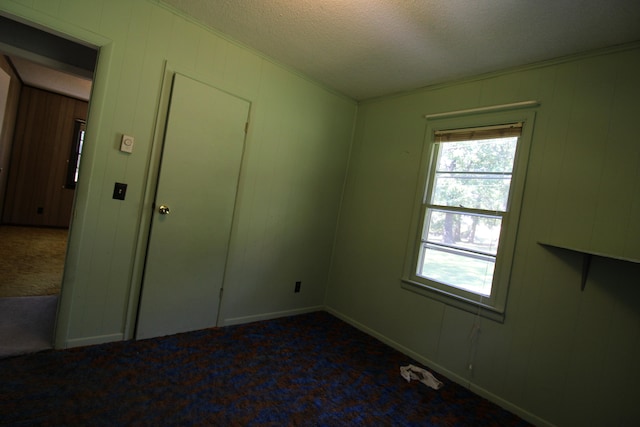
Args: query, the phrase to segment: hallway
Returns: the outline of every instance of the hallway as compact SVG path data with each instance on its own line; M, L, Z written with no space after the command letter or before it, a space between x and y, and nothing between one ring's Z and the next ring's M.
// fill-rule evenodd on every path
M0 358L35 352L52 348L53 336L58 302L62 279L66 249L68 230L54 228L11 226L1 225L0 230L0 313Z
M55 294L46 296L0 298L0 358L30 353L52 348L53 334L58 298Z

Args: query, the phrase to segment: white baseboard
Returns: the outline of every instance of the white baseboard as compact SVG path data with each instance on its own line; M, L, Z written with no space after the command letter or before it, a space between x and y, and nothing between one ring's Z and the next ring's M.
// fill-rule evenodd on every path
M276 312L266 313L255 315L231 318L227 318L223 320L223 324L219 326L229 326L266 320L309 313L319 311L325 311L325 306L313 306L300 309L288 310Z
M472 383L467 379L424 357L410 349L394 341L372 329L349 317L329 307L323 308L328 312L365 333L376 338L395 349L421 363L427 367L437 371L449 379L494 403L534 425L541 427L554 427L554 425L517 406L510 402Z
M123 341L124 337L123 333L119 333L115 334L112 334L97 336L75 339L66 340L64 348L69 348L86 346L105 343L119 341Z

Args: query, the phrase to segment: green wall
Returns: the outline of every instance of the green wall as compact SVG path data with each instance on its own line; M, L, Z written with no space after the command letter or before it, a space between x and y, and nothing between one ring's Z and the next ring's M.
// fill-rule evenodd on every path
M252 51L211 32L151 0L0 0L1 11L101 47L64 283L56 344L65 347L132 337L144 244L150 213L148 188L153 188L159 138L154 134L161 98L165 59L169 67L250 100L252 108L229 258L220 323L229 324L325 308L419 359L423 363L539 424L574 425L631 425L636 419L636 385L640 380L639 265L595 257L585 290L580 291L581 255L543 248L536 242L550 239L639 258L640 148L634 126L640 114L640 50L637 46L360 103L352 142L356 104ZM528 100L539 100L522 215L505 323L490 321L400 288L400 282L425 128L423 115ZM134 135L137 143L132 156L118 151L120 134ZM126 202L110 199L115 181L129 183ZM481 335L473 342L469 335L477 321ZM294 295L292 286L301 279L303 292Z
M356 113L356 103L325 88L296 73L189 20L155 1L139 0L1 0L0 9L8 16L32 22L101 48L89 115L88 126L57 326L57 347L67 347L130 338L133 332L152 198L147 191L153 188L161 138L154 134L157 117L165 113L160 106L164 65L251 101L251 120L244 155L219 324L228 324L323 308L330 259ZM121 134L133 135L136 141L133 155L118 151ZM115 181L129 184L125 202L111 199ZM294 294L295 281L302 281L302 292Z
M640 47L635 46L492 75L366 102L360 105L327 294L327 306L332 312L416 357L435 370L508 407L540 425L582 426L630 425L638 421L636 384L640 381L640 308L639 264L594 257L584 292L580 290L582 255L557 249L546 249L536 242L546 240L640 260L640 148L636 126L640 112ZM537 111L514 264L504 323L488 320L401 288L401 278L411 216L426 125L424 115L531 100L541 102ZM471 331L477 321L481 331L473 341Z

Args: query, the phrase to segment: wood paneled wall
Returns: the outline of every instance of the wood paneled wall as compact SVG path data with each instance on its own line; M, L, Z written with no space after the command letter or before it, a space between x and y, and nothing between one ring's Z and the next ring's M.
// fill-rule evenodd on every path
M16 124L3 217L3 222L7 224L56 227L69 227L74 191L64 187L70 150L74 137L74 124L76 119L86 120L88 102L75 99L24 85L21 95Z
M9 169L10 159L15 125L19 102L22 83L4 55L0 55L0 69L9 76L10 80L8 90L5 97L0 94L0 111L2 115L0 119L1 126L0 133L0 220L3 209ZM5 103L3 109L2 106L3 101Z

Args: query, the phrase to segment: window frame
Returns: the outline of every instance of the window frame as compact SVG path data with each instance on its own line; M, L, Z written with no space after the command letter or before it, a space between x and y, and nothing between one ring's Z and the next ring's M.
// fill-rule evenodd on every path
M73 141L70 147L69 156L67 162L67 172L65 178L65 183L64 188L69 189L75 189L77 184L76 176L77 176L79 169L79 160L81 158L84 140L86 133L86 121L82 119L74 119Z
M416 194L401 283L403 288L456 307L500 322L504 321L505 312L523 196L537 104L523 107L518 104L514 106L500 106L484 112L472 110L448 114L439 114L432 117L427 116L426 133L424 139ZM436 131L494 126L517 122L522 122L522 131L517 144L507 205L507 211L503 214L499 245L496 256L491 293L488 297L425 278L417 275L424 221L430 203L429 199L432 189L432 182L435 176L435 158L438 152L434 148Z

